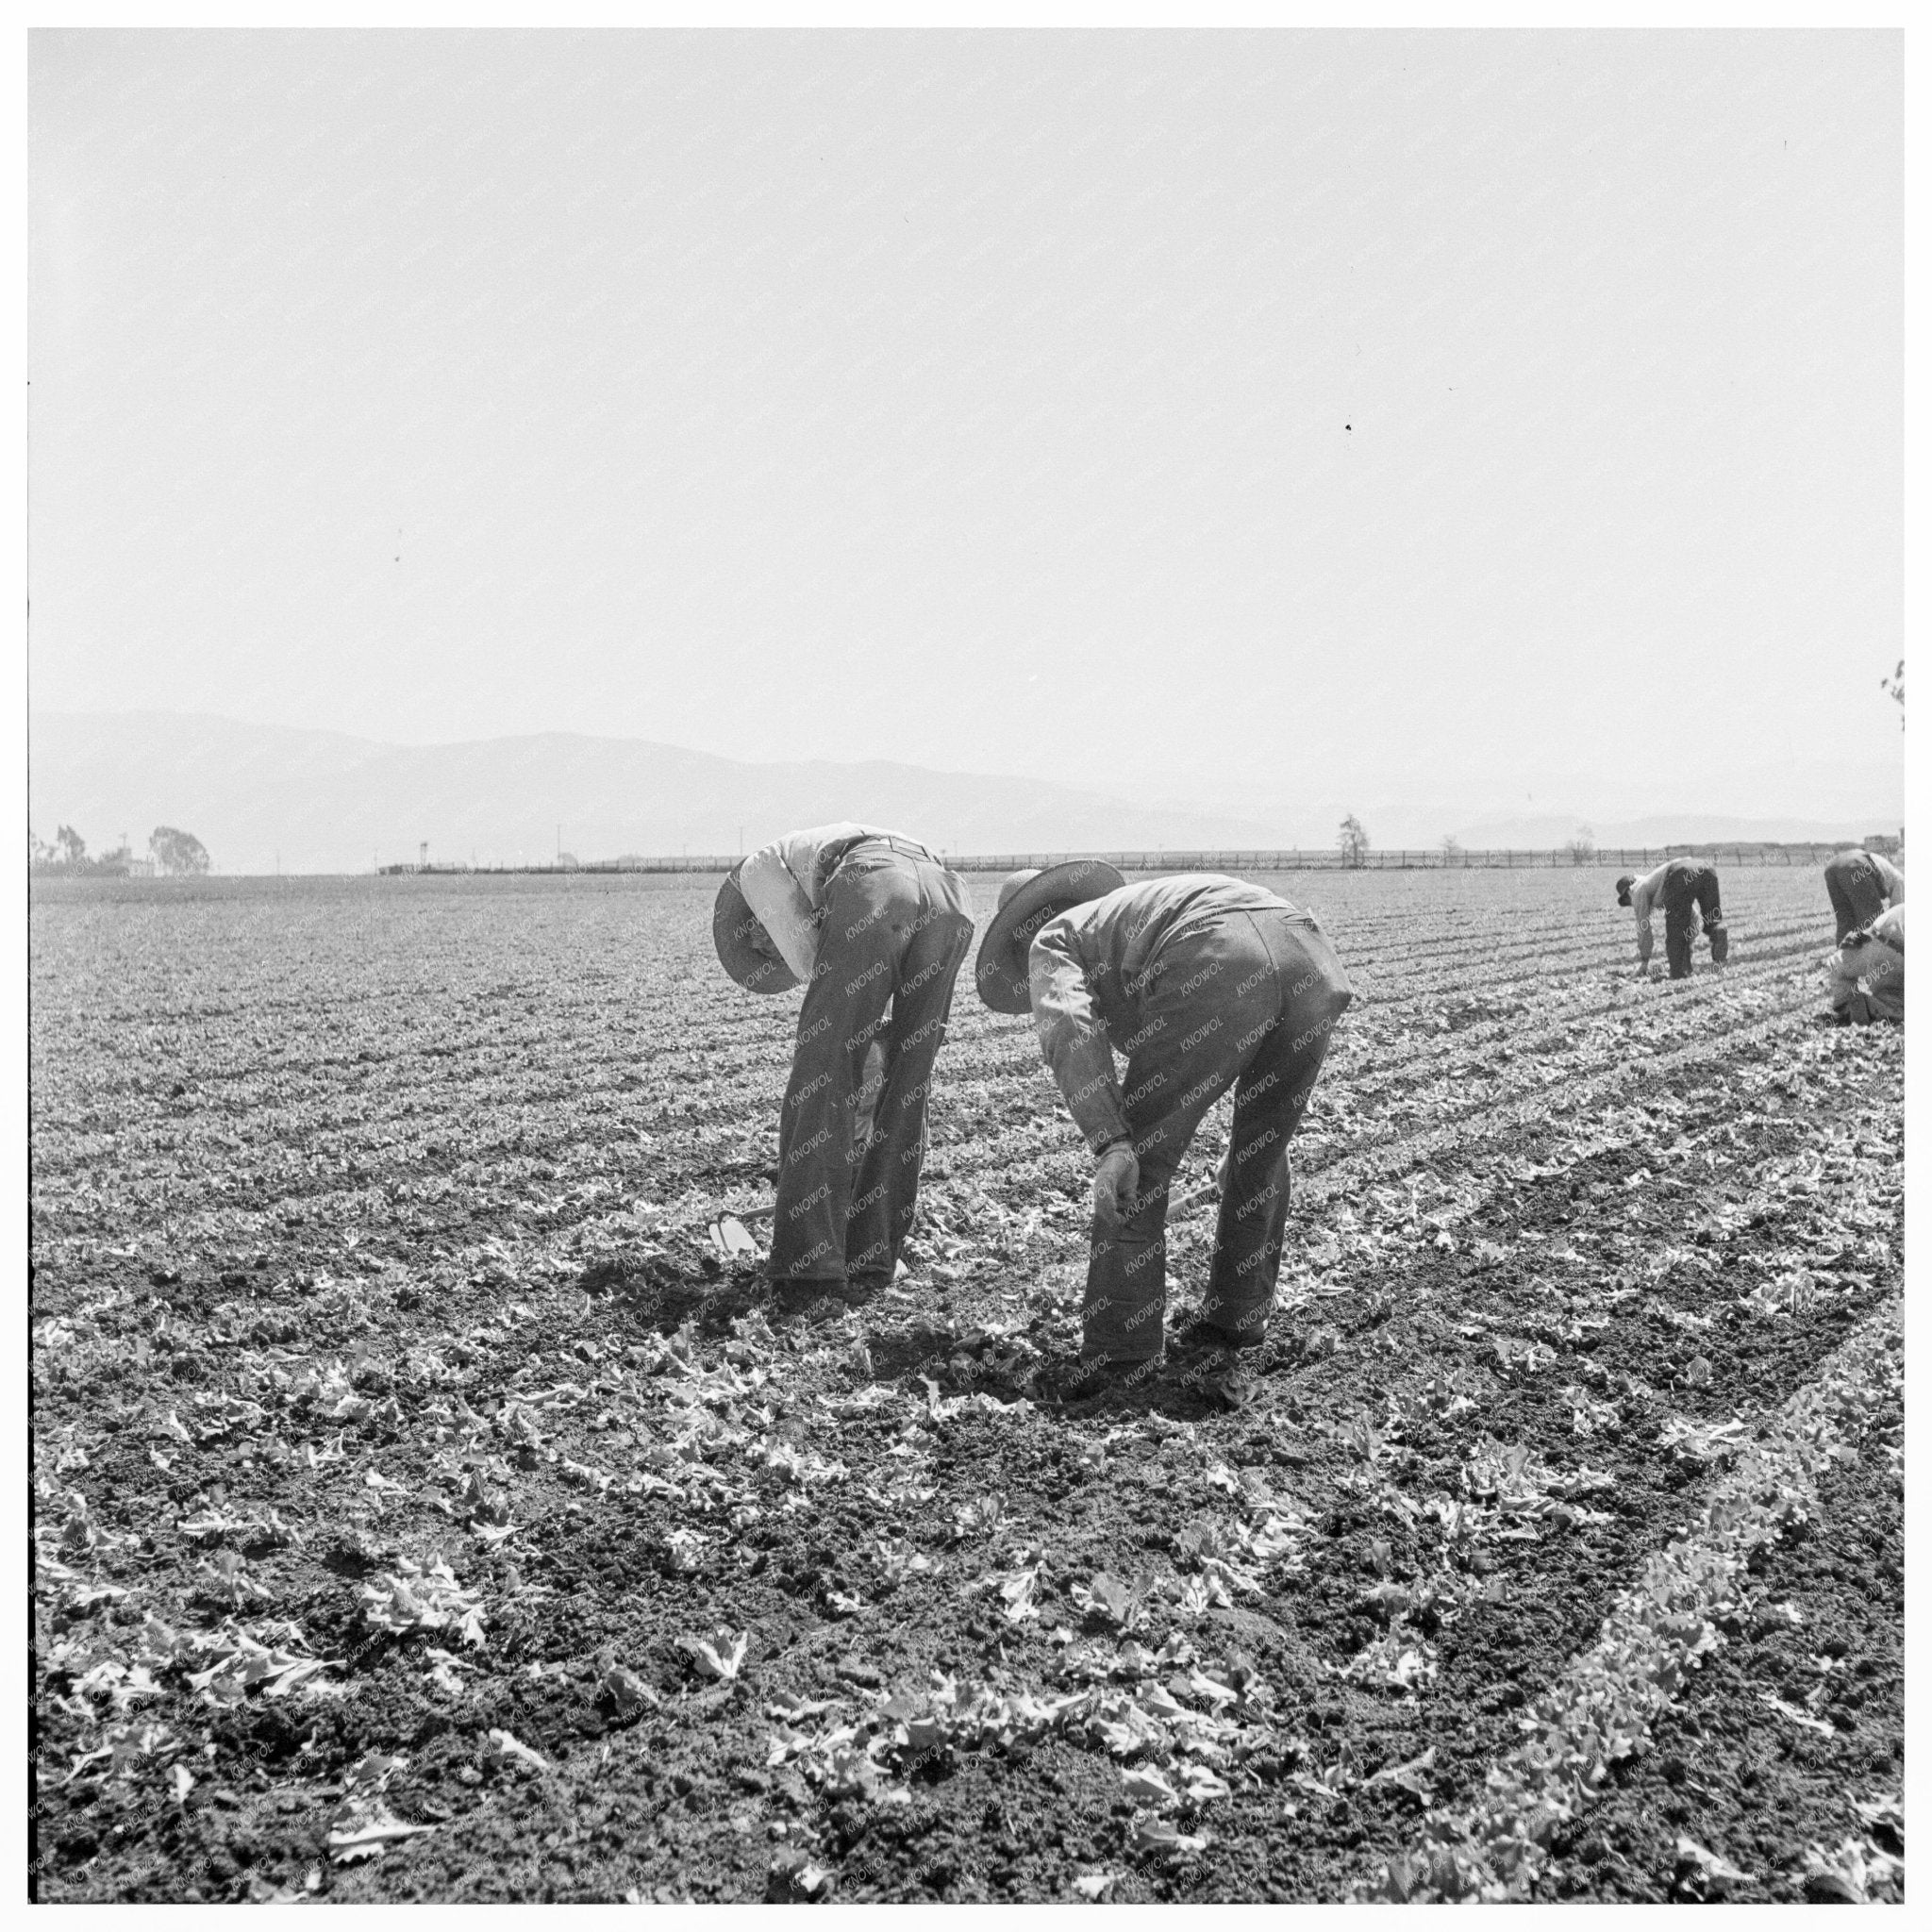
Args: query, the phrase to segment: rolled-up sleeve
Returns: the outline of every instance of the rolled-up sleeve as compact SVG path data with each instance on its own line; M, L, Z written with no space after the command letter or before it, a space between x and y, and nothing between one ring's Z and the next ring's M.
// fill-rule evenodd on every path
M1906 882L1903 874L1882 855L1873 855L1889 906L1895 908L1904 904L1906 896Z
M774 843L749 855L739 868L738 882L743 897L789 967L803 982L811 980L817 954L817 930L812 907L785 859L780 845Z
M1096 1012L1073 927L1064 918L1051 921L1033 941L1028 958L1031 1006L1043 1055L1056 1078L1070 1112L1095 1153L1112 1142L1130 1139L1106 1027Z

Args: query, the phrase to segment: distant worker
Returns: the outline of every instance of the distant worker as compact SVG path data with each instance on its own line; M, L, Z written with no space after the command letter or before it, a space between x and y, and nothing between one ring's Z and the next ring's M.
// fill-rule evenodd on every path
M1354 996L1345 973L1314 917L1261 888L1216 874L1185 874L1127 886L1108 864L1081 861L1009 876L979 952L974 976L982 1000L997 1013L1030 1014L1066 1104L1097 1161L1080 1359L1058 1382L1062 1396L1081 1400L1150 1375L1164 1357L1165 1231L1170 1185L1202 1118L1232 1086L1235 1105L1208 1291L1198 1318L1175 1344L1203 1361L1239 1361L1230 1352L1262 1341L1276 1283L1289 1198L1287 1143L1301 1123L1335 1024ZM1124 1081L1116 1077L1112 1051L1125 1057Z
M1885 909L1903 905L1906 894L1904 874L1881 854L1853 847L1835 856L1824 867L1824 880L1836 920L1836 939L1840 947L1853 929L1869 926Z
M1721 910L1718 877L1714 864L1701 858L1673 858L1642 878L1625 874L1616 881L1617 904L1635 908L1640 969L1648 969L1654 947L1652 913L1660 901L1665 916L1665 941L1670 978L1678 979L1690 976L1693 936L1700 918L1714 963L1723 964L1727 957L1728 940Z
M1867 1024L1879 1020L1905 1020L1905 908L1899 904L1881 913L1867 926L1857 927L1843 937L1837 952L1827 959L1832 1014L1840 1024Z
M974 925L963 881L925 847L903 836L849 822L791 833L744 858L722 885L714 906L713 941L724 968L741 986L769 994L805 984L792 1067L780 1115L777 1195L767 1271L779 1314L797 1313L823 1294L860 1307L891 1282L913 1216L924 1151L927 1088ZM880 1082L868 1119L859 1105L869 1059Z

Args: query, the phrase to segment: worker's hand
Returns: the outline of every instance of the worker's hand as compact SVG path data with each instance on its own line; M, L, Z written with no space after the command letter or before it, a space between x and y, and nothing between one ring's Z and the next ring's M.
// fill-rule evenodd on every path
M1138 1162L1130 1143L1120 1141L1105 1150L1099 1158L1093 1183L1095 1224L1102 1234L1109 1237L1117 1233L1138 1188L1139 1173Z

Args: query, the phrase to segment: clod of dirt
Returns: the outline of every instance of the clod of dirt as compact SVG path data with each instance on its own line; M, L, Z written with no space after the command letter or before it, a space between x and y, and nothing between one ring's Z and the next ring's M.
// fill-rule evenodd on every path
M1835 1872L1815 1871L1805 1878L1803 1890L1807 1900L1814 1903L1832 1903L1857 1904L1863 1902L1857 1891L1846 1879Z

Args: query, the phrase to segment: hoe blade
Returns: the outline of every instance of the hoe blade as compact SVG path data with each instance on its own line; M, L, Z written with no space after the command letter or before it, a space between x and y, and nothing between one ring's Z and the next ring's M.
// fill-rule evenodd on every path
M758 1244L739 1217L725 1216L710 1224L708 1233L715 1247L724 1258L730 1259L744 1256L756 1257L759 1252Z

